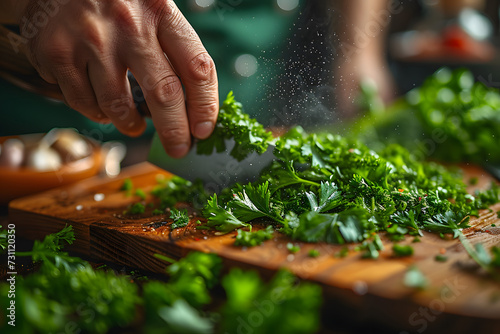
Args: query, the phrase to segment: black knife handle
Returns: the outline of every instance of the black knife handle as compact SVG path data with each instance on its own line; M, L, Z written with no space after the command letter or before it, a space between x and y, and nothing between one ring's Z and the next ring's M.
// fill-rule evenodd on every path
M147 106L145 98L142 90L137 81L130 71L129 72L128 70L127 75L130 85L131 91L134 103L139 113L144 116L149 117L151 116L148 106Z

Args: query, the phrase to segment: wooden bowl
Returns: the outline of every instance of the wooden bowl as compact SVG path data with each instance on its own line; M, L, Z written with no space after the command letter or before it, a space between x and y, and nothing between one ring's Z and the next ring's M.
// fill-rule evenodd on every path
M98 174L101 168L103 160L103 152L98 144L90 140L86 139L92 147L92 153L90 156L65 164L57 171L38 171L28 167L20 167L14 168L10 167L0 166L0 205L5 205L11 200L17 198L75 182ZM12 138L27 138L24 136L11 136L7 137L0 137L0 143ZM33 137L38 136L42 137L44 135L28 135Z

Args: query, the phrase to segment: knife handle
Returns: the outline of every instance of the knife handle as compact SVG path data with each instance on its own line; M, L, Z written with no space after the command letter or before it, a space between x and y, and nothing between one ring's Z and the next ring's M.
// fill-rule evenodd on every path
M137 81L130 71L127 71L127 77L129 81L132 95L134 103L136 107L136 108L141 115L147 117L151 117L151 114L146 102L143 92Z

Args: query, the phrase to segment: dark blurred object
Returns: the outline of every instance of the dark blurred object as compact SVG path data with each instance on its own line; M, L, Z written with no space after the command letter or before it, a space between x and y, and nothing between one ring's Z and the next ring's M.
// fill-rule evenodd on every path
M389 56L392 69L399 87L400 93L404 93L419 85L436 70L443 66L448 66L452 68L465 67L471 70L475 77L489 86L495 86L494 73L500 73L500 69L498 29L499 1L469 0L452 1L446 0L421 0L419 16L403 28L402 21L394 22L397 26L395 31L389 36ZM404 3L416 3L408 0Z

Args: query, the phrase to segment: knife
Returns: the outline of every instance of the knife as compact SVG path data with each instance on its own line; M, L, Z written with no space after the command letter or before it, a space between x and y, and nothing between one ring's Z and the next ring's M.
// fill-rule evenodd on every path
M225 141L226 149L220 153L215 151L208 155L197 154L197 143L196 139L189 153L185 157L178 159L172 158L167 155L164 149L157 133L155 133L149 154L148 161L176 175L191 181L201 179L204 185L205 190L209 193L218 193L223 189L237 183L248 183L256 180L262 170L271 164L275 157L273 153L274 149L274 145L269 145L268 149L262 154L252 153L240 162L230 155L230 153L235 144L233 139Z
M484 169L499 181L500 181L500 165L485 164L484 166L483 164Z

